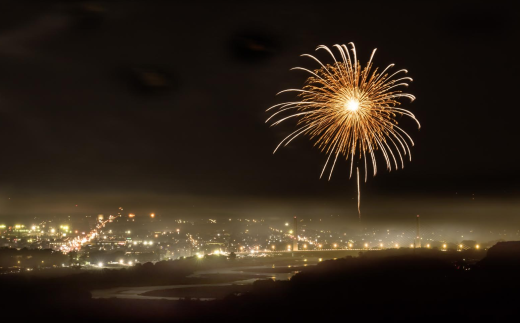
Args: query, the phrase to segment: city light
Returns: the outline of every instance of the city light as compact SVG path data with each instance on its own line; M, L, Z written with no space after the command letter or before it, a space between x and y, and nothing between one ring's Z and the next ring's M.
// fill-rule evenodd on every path
M337 248L337 244L336 243L332 245L334 246L332 247Z
M442 249L444 249L448 248L447 247L446 243L445 245L444 243L442 247L444 248Z
M430 244L427 244L426 247L429 248L430 248Z
M477 249L481 248L480 247L478 244L474 247Z
M136 215L131 213L127 216L129 216L129 218L134 218L135 216Z
M150 215L151 218L154 218L155 216L154 212L153 214L152 212Z
M307 244L304 244L303 247L305 249L307 249Z
M364 246L366 249L368 247L368 243L365 243Z
M98 264L98 267L102 267L103 265L102 261L101 263L100 261Z

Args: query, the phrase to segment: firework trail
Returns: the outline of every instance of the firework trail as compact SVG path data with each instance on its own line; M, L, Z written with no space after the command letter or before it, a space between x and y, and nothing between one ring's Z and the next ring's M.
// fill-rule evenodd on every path
M416 99L412 94L404 93L398 89L408 85L408 81L414 81L409 77L400 77L408 72L404 68L391 74L392 63L380 72L377 68L373 69L373 59L376 49L374 49L367 64L363 69L358 59L354 43L349 43L350 49L345 45L333 45L339 52L340 61L327 46L321 45L316 48L328 51L334 62L326 65L310 54L300 55L313 59L320 67L314 70L298 67L292 70L301 70L310 74L302 89L288 89L277 93L294 92L298 93L299 100L277 104L271 107L266 111L276 110L265 122L278 118L271 125L277 125L286 120L297 119L297 129L282 140L276 148L275 153L282 145L286 146L298 136L308 136L321 151L328 155L320 176L321 179L332 159L328 178L330 179L339 155L350 163L350 178L352 174L355 159L358 179L358 211L360 216L359 164L364 165L364 177L366 183L369 165L373 170L373 177L377 174L376 152L384 157L387 170L403 168L406 155L411 162L411 152L409 144L414 145L412 138L398 125L397 117L406 116L415 121L420 129L420 123L411 112L400 107L399 98Z

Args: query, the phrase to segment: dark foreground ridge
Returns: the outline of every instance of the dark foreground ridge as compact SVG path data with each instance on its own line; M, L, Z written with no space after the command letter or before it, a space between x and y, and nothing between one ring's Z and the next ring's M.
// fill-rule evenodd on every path
M77 322L85 321L138 322L171 321L248 321L330 321L335 320L401 322L437 322L445 320L458 320L484 322L509 320L517 316L517 306L520 301L518 271L520 267L520 242L502 242L491 248L485 258L479 261L472 261L479 256L475 253L459 253L459 258L455 259L440 251L432 250L418 251L414 254L397 250L375 253L368 252L356 258L350 257L325 261L296 275L289 281L262 280L255 282L250 291L230 294L223 299L212 301L184 300L177 301L159 300L92 299L89 290L92 279L86 280L84 286L77 282L73 284L60 284L58 279L20 280L8 284L2 279L2 301L5 318L28 320L44 317ZM154 270L173 270L174 262L157 267L151 266L139 274L154 275ZM65 277L63 281L72 281Z

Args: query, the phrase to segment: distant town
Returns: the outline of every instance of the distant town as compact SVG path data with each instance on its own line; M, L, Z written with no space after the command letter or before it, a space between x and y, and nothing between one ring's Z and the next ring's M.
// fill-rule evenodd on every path
M400 228L364 228L361 222L354 228L341 224L341 220L333 216L321 218L299 218L295 216L284 219L255 219L243 218L186 220L182 219L165 219L153 213L143 215L127 214L121 206L117 214L106 216L102 214L80 218L71 218L46 220L35 223L0 223L0 248L20 251L37 250L47 251L47 255L37 262L35 255L29 256L3 257L0 266L4 271L11 272L52 267L86 266L90 268L124 267L142 263L177 259L185 257L204 257L208 255L225 255L263 257L284 253L302 253L339 250L359 251L410 248L429 248L443 251L452 250L487 249L500 241L520 239L520 231L513 229L482 233L475 230L432 228L427 224L421 223L419 216L410 219L410 223Z

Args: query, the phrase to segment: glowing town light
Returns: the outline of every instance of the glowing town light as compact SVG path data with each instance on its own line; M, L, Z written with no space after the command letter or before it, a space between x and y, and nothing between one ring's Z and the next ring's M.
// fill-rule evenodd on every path
M100 261L98 264L98 267L102 267L103 265L102 261L101 263Z
M137 241L135 241L134 240L133 245L137 245Z
M152 212L150 215L151 218L154 218L155 216L154 212L153 214Z
M379 246L382 248L383 246L383 244L381 242Z
M197 256L199 259L204 257L204 255L200 253L197 253Z
M427 244L426 247L429 248L430 248L430 244Z
M307 249L307 244L305 244L303 245L304 249Z
M119 263L122 264L125 262L122 260L120 260Z
M332 247L337 248L337 244L336 243L332 245L334 246Z
M447 247L447 245L445 244L443 244L443 249L446 249Z
M399 245L397 244L395 244L395 248L399 248Z
M271 247L274 251L275 249L275 245L272 245Z
M146 245L149 243L146 241L144 241L143 244Z
M349 248L352 248L354 246L352 245L354 244L350 243L348 244Z
M220 250L216 250L213 252L215 255L219 255L220 254Z
M318 259L319 263L320 262L324 260L321 258Z
M287 250L290 251L291 251L291 247L289 246L287 246Z
M132 265L133 263L134 262L130 261L129 260L128 265Z
M289 226L289 222L288 224L286 221L285 226Z
M55 229L54 228L50 230L52 232L50 233L55 233Z
M135 216L136 215L131 213L127 216L129 216L129 218L134 218Z
M410 244L410 248L414 248L414 244Z
M368 247L368 243L365 243L364 246L366 249Z
M478 244L474 247L477 249L481 248L480 247Z

